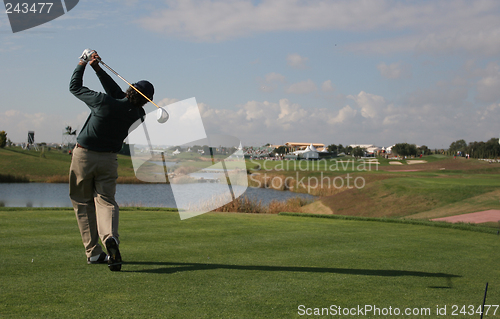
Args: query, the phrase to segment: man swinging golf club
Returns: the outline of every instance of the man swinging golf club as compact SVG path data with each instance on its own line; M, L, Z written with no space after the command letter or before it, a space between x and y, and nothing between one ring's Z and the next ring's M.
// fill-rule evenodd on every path
M118 85L99 65L100 57L94 50L86 49L80 57L80 61L74 71L70 81L69 91L88 106L91 112L77 138L77 144L73 152L70 170L70 182L69 193L75 212L83 243L86 250L88 264L107 263L111 271L121 271L122 258L119 249L119 236L118 232L119 214L119 208L115 200L116 183L118 163L116 154L120 150L132 124L139 119L144 120L145 112L143 107L148 101L153 99L154 89L153 85L147 81L139 81L123 92ZM83 76L87 63L92 66L106 93L93 91L83 85ZM103 250L99 242L99 237L106 248L107 255Z

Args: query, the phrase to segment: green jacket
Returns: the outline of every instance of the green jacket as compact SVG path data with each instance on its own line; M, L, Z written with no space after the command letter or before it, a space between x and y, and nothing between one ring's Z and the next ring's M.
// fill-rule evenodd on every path
M91 112L77 138L77 141L81 146L90 150L101 152L117 152L121 150L123 142L128 135L129 129L133 123L145 116L145 112L143 108L134 106L128 101L125 94L118 85L106 72L101 69L96 73L106 93L102 93L91 90L83 85L83 76L85 69L85 65L77 65L71 78L69 88L71 93L87 104Z

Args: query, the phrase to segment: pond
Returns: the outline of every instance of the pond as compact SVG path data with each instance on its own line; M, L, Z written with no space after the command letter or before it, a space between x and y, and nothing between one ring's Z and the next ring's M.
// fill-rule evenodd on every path
M69 186L65 183L0 183L0 206L11 207L72 207L69 197ZM117 184L116 199L119 205L126 206L161 207L176 207L175 202L170 185L164 184ZM299 197L312 200L317 197L306 194L299 194L287 191L280 191L269 189L249 187L242 196L247 196L253 200L262 201L262 204L267 204L273 200L284 201L290 198ZM222 185L216 184L211 184L211 187L223 187Z

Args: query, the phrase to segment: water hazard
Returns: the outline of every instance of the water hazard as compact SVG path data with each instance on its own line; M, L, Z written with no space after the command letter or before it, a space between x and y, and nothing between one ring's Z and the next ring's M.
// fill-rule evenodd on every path
M69 197L69 188L68 184L37 183L0 183L0 206L11 207L72 207ZM176 207L173 195L169 185L165 184L118 184L117 187L116 199L119 205L132 206L155 207ZM307 199L313 199L316 197L306 194L299 194L287 191L278 191L270 189L248 187L244 194L253 200L262 201L262 204L267 204L273 200L283 201L298 196ZM223 185L216 184L212 184L211 187L223 187Z

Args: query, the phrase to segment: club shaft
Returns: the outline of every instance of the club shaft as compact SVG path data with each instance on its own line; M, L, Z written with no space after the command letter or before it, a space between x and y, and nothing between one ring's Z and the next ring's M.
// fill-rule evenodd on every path
M134 86L131 84L124 78L115 71L109 66L101 60L99 59L98 61L105 67L125 82L132 88L140 94L151 103L158 108L161 108L155 103L139 90Z

